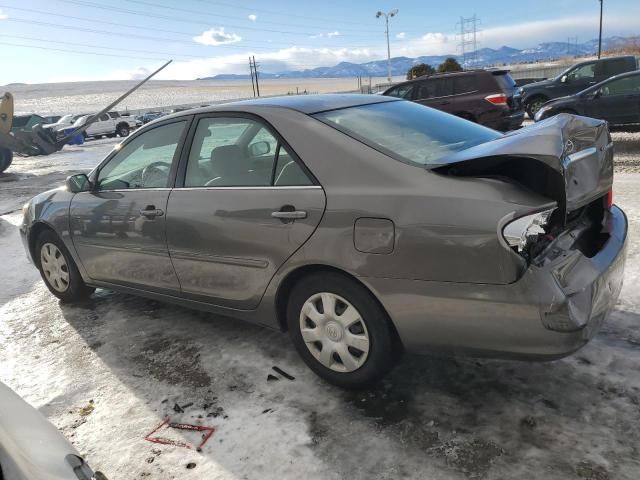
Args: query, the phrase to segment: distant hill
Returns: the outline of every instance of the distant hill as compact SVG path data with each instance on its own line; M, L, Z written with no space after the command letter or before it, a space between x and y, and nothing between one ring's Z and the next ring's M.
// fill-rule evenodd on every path
M552 60L568 56L583 56L597 53L598 40L594 39L584 43L568 45L567 42L550 42L542 43L532 48L520 49L504 46L497 49L487 48L479 49L476 53L476 61L471 64L467 63L465 67L478 67ZM329 78L366 76L382 77L387 75L387 59L358 64L349 62L343 62L331 67L320 67L302 70L274 72L260 72L260 78L264 79L283 78ZM462 63L462 56L454 54L449 55L421 56L416 58L402 57L395 57L391 59L392 75L404 75L415 64L425 63L435 67L448 57L453 57ZM603 40L603 50L621 48L628 39L623 37L610 37ZM210 77L199 78L199 80L208 80L247 79L251 77L247 74L220 74Z

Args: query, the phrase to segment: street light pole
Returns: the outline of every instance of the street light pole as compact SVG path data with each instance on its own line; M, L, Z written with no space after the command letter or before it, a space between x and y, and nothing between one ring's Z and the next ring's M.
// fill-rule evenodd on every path
M598 57L599 60L601 58L602 40L602 32L603 12L603 0L599 0L600 2L600 15L599 36Z
M376 18L380 18L381 16L385 17L386 26L385 35L386 33L387 47L388 59L387 63L388 71L388 82L391 83L391 74L390 51L389 28L389 18L393 17L398 14L398 9L394 9L389 12L385 13L381 11L377 11Z

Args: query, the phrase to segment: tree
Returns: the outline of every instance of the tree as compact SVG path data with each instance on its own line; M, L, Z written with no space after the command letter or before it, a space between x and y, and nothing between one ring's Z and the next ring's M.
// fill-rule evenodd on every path
M409 69L406 76L407 80L410 80L421 76L434 74L436 71L432 66L428 64L422 63L423 64L418 64Z
M463 71L462 67L455 58L451 57L447 57L443 63L438 66L437 71L439 73L452 72L456 72Z

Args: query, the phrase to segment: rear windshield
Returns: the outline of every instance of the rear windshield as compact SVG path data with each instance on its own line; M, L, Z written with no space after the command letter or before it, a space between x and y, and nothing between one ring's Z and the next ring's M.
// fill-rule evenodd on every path
M448 155L502 137L501 133L449 114L408 101L394 101L346 108L318 113L314 117L359 141L399 161L425 167L441 165L447 162L440 160Z
M505 72L506 73L493 74L500 87L504 91L508 91L516 89L516 83L509 73Z

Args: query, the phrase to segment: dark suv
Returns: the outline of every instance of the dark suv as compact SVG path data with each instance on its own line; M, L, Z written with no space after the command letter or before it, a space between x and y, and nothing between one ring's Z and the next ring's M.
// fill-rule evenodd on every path
M635 70L637 66L635 56L622 56L582 62L570 67L554 78L527 84L522 87L522 95L525 108L529 116L533 118L542 105L548 101L557 98L575 94L609 78L615 75Z
M524 112L516 84L507 70L474 70L425 76L399 84L385 91L383 95L404 98L475 122L497 130L505 131L520 127L524 118Z

